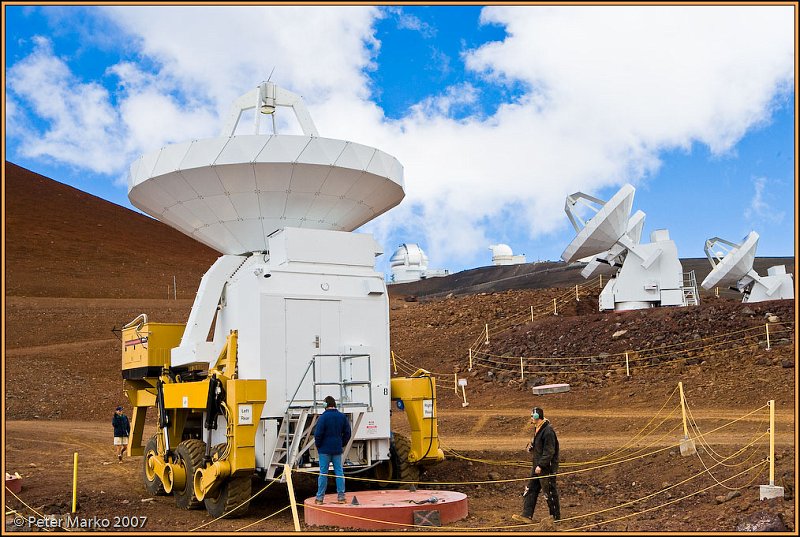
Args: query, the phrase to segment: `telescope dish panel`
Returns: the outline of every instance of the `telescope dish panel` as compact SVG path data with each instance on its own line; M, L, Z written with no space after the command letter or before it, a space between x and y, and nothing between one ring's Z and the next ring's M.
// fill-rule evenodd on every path
M256 183L256 187L261 193L268 192L286 192L290 187L292 176L292 166L287 164L276 164L269 165L265 164L254 167Z
M734 285L752 270L759 236L755 231L751 231L743 242L730 250L721 261L717 264L703 281L701 285L704 289L708 290L717 286L730 286Z
M373 148L352 142L347 142L345 148L339 156L335 163L338 167L364 170L368 167L370 162L377 151Z
M639 210L629 219L626 233L632 241L636 244L640 243L643 230L645 215L644 211Z
M635 190L631 185L626 184L609 200L598 210L594 217L590 219L578 233L562 254L562 259L569 264L575 260L600 253L610 249L622 236L626 230L631 209Z
M298 158L297 162L309 164L316 164L326 166L336 162L346 146L347 142L340 140L312 138L311 142L307 144Z
M391 202L392 199L396 197L398 193L394 183L387 183L386 188L377 188L364 199L364 203L374 210L375 212L377 207L382 207Z
M199 168L204 168L212 165L226 146L230 139L226 138L213 138L211 139L202 139L192 141L184 159L180 166L181 170L185 170Z
M178 171L182 162L192 142L185 143L177 144L163 148L159 155L156 163L151 172L152 175L159 176Z
M289 189L292 194L299 193L304 193L313 194L320 191L320 189L325 182L330 172L330 166L310 165L300 169L296 168L291 178Z
M296 161L304 149L310 142L312 138L295 135L272 135L268 142L260 154L256 157L255 162L262 163L291 163Z
M291 192L287 197L286 207L283 215L288 219L303 219L310 208L314 200L314 195L310 193L298 192Z
M380 151L376 151L375 155L366 169L367 172L380 177L384 177L396 182L402 177L402 167L396 158Z
M239 135L231 138L222 149L213 163L218 166L223 165L243 164L254 162L269 141L264 136L252 135Z

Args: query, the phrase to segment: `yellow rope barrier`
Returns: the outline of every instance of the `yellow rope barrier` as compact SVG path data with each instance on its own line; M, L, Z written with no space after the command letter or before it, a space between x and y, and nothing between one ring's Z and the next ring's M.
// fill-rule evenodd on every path
M271 479L267 485L259 490L256 494L252 495L247 499L242 502L233 508L219 516L207 522L187 531L193 532L205 527L223 518L243 505L254 499L259 495L270 487L274 482L278 481L278 479Z
M21 503L25 507L36 515L41 519L47 518L47 516L39 512L35 509L29 505L10 489L6 488L5 491L9 493ZM41 528L48 532L52 531L53 529ZM71 531L67 528L60 528L66 531Z
M291 507L291 505L287 505L275 512L252 523L242 527L233 531L237 532L242 531L275 516L285 511Z
M679 498L674 499L662 504L640 511L612 519L575 528L565 529L562 531L575 531L582 530L629 518L659 509L697 495L717 486L716 483L707 487L691 493ZM747 469L740 473L730 477L725 480L727 482L748 472L755 468L759 468L759 465L756 465ZM764 466L767 463L762 463L760 466Z

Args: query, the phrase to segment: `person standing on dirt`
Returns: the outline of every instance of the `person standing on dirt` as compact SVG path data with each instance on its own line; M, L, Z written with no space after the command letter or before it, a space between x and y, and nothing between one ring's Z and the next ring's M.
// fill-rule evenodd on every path
M317 422L314 433L315 443L319 454L320 474L318 480L318 486L315 503L322 504L327 486L327 475L330 463L332 462L336 478L337 500L340 504L346 503L344 476L342 462L343 447L349 442L351 435L351 427L348 418L336 409L336 401L332 396L325 397L326 409Z
M559 442L555 431L548 420L544 416L544 410L540 407L533 407L531 414L531 422L534 427L534 436L527 446L527 451L533 454L531 477L523 493L523 510L522 515L512 515L512 519L523 522L531 523L540 490L544 493L550 514L554 520L560 520L560 506L555 475L558 471L559 457Z
M130 424L127 416L124 414L122 406L117 406L114 414L112 418L112 424L114 432L114 444L119 463L122 463L124 452L128 443L128 439L130 431Z

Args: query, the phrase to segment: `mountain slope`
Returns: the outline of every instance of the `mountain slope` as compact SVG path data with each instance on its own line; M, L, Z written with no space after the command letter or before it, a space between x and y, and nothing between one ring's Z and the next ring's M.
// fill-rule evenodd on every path
M151 218L37 174L7 161L4 172L5 226L4 234L5 256L6 296L166 298L176 276L179 298L193 298L201 276L220 254L185 235Z

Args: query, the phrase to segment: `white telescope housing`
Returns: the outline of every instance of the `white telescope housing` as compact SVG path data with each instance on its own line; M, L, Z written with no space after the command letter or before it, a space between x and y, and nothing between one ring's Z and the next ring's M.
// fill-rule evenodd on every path
M417 244L411 243L404 243L399 246L390 259L390 267L392 272L391 283L405 283L435 277L439 277L448 275L449 271L445 269L428 269L428 257L422 249Z
M645 215L641 210L630 217L635 188L627 183L607 202L580 192L568 196L565 205L565 211L577 233L576 237L567 247L561 257L567 264L590 256L591 260L583 270L582 275L586 278L593 276L603 264L618 268L615 276L611 278L599 295L599 310L630 310L661 306L684 306L698 303L696 286L684 284L685 278L675 245L666 229L652 231L650 243L640 244ZM596 213L587 221L582 220L576 208L579 203Z
M300 97L267 81L236 100L220 137L172 144L138 158L129 169L129 199L140 210L224 254L203 276L180 345L171 351L171 370L203 369L216 360L231 330L238 330L238 378L268 380L268 394L256 437L256 465L268 480L283 472L278 452L279 424L311 418L324 410L323 399L330 394L353 423L353 441L344 464L350 469L365 469L390 458L390 373L388 299L383 275L375 270L375 257L383 252L371 235L351 232L399 203L404 198L403 168L396 158L380 150L350 141L320 137ZM301 135L259 134L260 115L276 113L276 107L292 108L303 130ZM312 467L318 460L315 447L297 443L285 460L302 460ZM243 110L257 109L253 134L235 135ZM225 442L225 424L211 431L213 443Z
M525 255L514 255L510 246L501 243L501 244L490 245L489 248L492 252L492 262L494 266L523 264L526 263L526 259Z
M706 291L718 286L726 286L743 293L743 302L759 302L768 300L787 299L794 299L794 287L792 275L786 273L785 266L781 265L770 267L766 277L759 276L753 267L759 234L752 230L739 244L717 237L709 238L705 243L704 250L713 268L701 285Z

